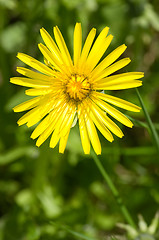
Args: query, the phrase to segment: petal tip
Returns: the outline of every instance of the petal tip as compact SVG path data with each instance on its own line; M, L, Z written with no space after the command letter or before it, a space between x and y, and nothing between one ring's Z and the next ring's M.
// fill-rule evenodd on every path
M36 146L39 147L40 147L41 143L37 140L36 142Z
M122 138L124 137L124 136L123 132L120 136L117 137Z
M24 124L22 123L18 120L17 122L18 126L22 126Z
M90 153L90 149L83 149L84 153L84 154L89 155Z
M32 133L30 137L31 139L35 139L34 135Z
M19 112L15 109L17 109L17 107L15 107L11 109L15 112Z
M18 52L16 56L19 60L22 55L22 53Z

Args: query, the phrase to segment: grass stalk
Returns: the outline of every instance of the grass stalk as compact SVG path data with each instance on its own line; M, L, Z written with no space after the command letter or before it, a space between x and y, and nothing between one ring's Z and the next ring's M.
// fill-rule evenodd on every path
M139 101L144 113L146 119L148 124L149 129L151 133L152 138L155 146L156 146L157 153L159 154L159 137L155 128L153 124L149 114L143 101L138 89L136 89L136 91Z
M116 201L119 206L122 213L125 218L125 219L129 225L130 225L134 228L136 229L136 225L127 209L123 202L123 201L118 191L108 174L101 163L101 162L95 153L94 154L93 150L91 154L95 162L95 163L98 168L100 172L104 178L112 193Z

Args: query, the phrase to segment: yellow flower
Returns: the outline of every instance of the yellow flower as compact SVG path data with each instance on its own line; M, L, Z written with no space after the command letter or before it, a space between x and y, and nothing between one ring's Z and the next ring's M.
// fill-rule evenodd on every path
M96 154L101 154L101 147L96 128L100 131L107 140L111 142L113 141L112 133L121 138L123 134L119 127L112 121L109 115L128 127L134 126L130 120L112 105L128 110L136 112L140 111L139 107L122 99L106 94L101 90L116 90L132 88L142 85L142 81L136 80L143 77L143 73L139 72L131 72L113 75L110 75L130 63L129 57L115 62L126 49L124 44L117 48L107 56L99 63L99 62L113 39L112 35L107 36L109 28L105 27L94 42L96 31L94 27L89 33L82 49L82 33L81 24L77 23L74 30L74 43L73 62L59 28L54 26L54 32L55 42L51 37L46 30L42 28L40 32L46 46L40 43L39 48L44 57L45 64L42 63L27 55L19 52L17 56L23 62L36 70L34 71L18 66L17 71L26 77L13 77L10 81L15 84L30 87L25 93L30 96L37 96L13 108L13 111L18 112L30 110L17 121L19 126L25 124L30 127L41 121L32 133L31 138L38 138L36 144L38 147L52 134L49 147L54 148L59 141L59 152L63 153L65 149L67 141L72 124L78 119L81 141L85 154L89 154L90 150L90 141Z

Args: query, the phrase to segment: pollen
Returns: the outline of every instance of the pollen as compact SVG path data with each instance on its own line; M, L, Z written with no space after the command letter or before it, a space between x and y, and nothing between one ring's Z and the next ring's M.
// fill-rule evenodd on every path
M65 87L65 91L69 98L78 102L81 101L87 97L88 97L91 91L91 86L87 77L83 75L73 74L75 75L71 75L71 76L67 81Z

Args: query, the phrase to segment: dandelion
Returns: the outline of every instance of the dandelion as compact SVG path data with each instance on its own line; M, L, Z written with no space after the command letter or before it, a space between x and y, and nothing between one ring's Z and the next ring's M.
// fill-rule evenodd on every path
M121 129L111 120L110 116L117 120L128 127L133 127L132 123L125 115L111 105L131 111L137 112L141 111L139 107L122 99L104 93L104 91L127 89L140 86L142 83L139 79L143 77L143 72L130 72L113 75L112 74L130 63L130 59L126 58L116 61L127 48L124 44L120 46L100 61L105 52L113 39L112 34L108 35L109 28L105 27L94 42L96 31L94 28L90 31L82 49L82 33L81 24L77 23L74 30L74 45L73 60L72 60L62 35L58 27L54 27L54 32L55 42L43 27L40 31L44 42L46 46L41 43L38 45L40 50L44 57L44 64L27 55L22 53L18 53L17 57L26 64L36 70L35 71L22 67L17 67L17 71L26 77L13 77L10 81L15 84L30 87L25 93L30 96L36 96L33 98L13 108L14 112L29 111L18 120L18 126L25 124L29 127L40 122L31 135L32 140L37 138L36 145L40 146L51 134L50 147L54 148L59 141L59 152L63 153L66 147L67 140L72 126L78 120L79 127L82 146L85 154L89 154L90 150L90 142L97 154L101 154L101 144L97 133L97 129L101 132L106 139L111 142L114 140L112 133L120 138L124 137Z

